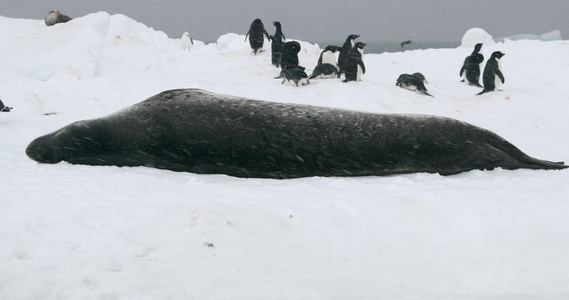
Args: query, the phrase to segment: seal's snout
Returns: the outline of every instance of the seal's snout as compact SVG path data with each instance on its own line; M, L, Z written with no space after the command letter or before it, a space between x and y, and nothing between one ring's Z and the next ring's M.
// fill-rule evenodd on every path
M45 145L40 138L38 138L30 143L26 149L26 155L33 160L42 163L58 163L62 160L56 156L54 150L50 147Z

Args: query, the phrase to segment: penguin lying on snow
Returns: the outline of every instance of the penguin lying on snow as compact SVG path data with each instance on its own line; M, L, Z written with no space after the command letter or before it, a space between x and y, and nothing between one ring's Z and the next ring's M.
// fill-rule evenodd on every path
M12 108L10 107L5 106L1 100L0 101L0 112L10 112Z
M339 78L340 74L336 62L335 52L340 51L341 47L329 45L321 52L318 62L309 79L316 78L316 77L323 78Z
M276 21L272 23L276 27L276 31L275 34L269 37L269 40L272 40L271 46L272 60L272 64L276 66L278 68L280 64L280 58L283 45L286 39L282 31L280 22Z
M422 74L418 72L413 74L401 74L396 81L396 85L402 88L404 88L415 92L433 97L433 96L428 93L424 83L428 83L425 78Z
M248 36L251 48L256 55L258 51L263 51L262 49L264 42L263 33L270 41L270 37L267 31L266 31L262 22L260 19L255 19L252 23L249 30L246 35L245 39L246 41Z
M317 65L323 64L328 63L326 64L331 64L337 66L336 60L335 53L341 51L342 47L332 45L328 45L321 53L318 60Z
M471 55L466 57L464 61L463 65L460 71L460 76L464 78L462 81L474 86L483 87L479 84L479 80L481 72L481 64L484 60L484 56L481 53L482 43L477 43Z
M336 66L332 65L333 64L323 63L325 64L320 64L315 67L312 73L309 78L309 79L318 78L324 79L329 78L339 78L340 74Z
M283 78L282 84L286 83L293 86L306 85L310 83L308 79L308 77L304 70L305 70L305 68L300 66L296 66L296 67L289 69L286 70L284 76L284 80Z
M298 42L294 41L290 41L283 44L280 60L279 62L281 69L280 75L275 78L283 78L287 70L292 69L299 66L299 62L298 53L300 52L301 46Z
M360 81L362 76L365 72L365 66L363 62L363 48L367 45L361 42L357 42L347 55L345 58L344 63L345 80L342 82L355 81Z
M501 64L500 60L505 54L499 51L495 51L488 60L485 67L483 74L483 78L484 90L476 95L480 95L487 92L496 91L501 84L505 83L505 79L502 73Z
M180 46L181 46L183 50L188 49L189 52L194 45L193 40L190 36L188 32L184 32L182 37L180 41Z

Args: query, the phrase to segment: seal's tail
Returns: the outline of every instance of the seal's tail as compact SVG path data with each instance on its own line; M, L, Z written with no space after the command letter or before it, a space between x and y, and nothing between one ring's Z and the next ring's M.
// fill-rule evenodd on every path
M509 156L518 161L510 166L504 166L504 168L511 169L521 168L534 169L549 169L551 170L558 169L556 170L569 168L564 162L554 162L535 158L528 155L512 144L504 139L496 135L496 140L489 142L490 145L503 152Z

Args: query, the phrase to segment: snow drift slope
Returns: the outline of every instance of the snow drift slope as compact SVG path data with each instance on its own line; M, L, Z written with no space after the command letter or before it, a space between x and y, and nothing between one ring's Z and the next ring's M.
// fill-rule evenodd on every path
M309 178L293 180L247 180L218 175L207 176L143 168L92 167L65 164L40 165L25 157L24 149L32 139L77 120L104 116L169 88L201 88L215 92L270 101L293 102L379 112L437 114L470 122L498 133L532 156L552 160L569 160L569 123L566 118L569 99L565 79L569 69L568 42L515 41L484 46L486 56L497 49L507 54L502 61L506 80L503 91L474 96L479 90L459 82L458 71L470 48L408 51L364 56L367 71L361 82L344 84L337 80L314 80L310 85L298 88L284 85L273 78L279 71L270 64L270 50L254 57L242 35L230 33L207 45L198 41L190 54L179 48L179 43L125 16L99 13L47 28L41 20L0 19L0 65L1 99L14 111L0 115L0 171L2 182L0 209L0 299L357 299L566 299L569 295L569 218L569 171L474 171L447 178L434 174L355 178ZM420 71L427 77L429 90L436 98L425 97L394 86L399 74ZM312 71L322 47L301 41L300 64Z

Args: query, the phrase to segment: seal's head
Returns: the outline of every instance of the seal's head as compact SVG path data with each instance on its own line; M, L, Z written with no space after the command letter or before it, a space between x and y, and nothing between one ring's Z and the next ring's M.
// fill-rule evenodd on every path
M51 26L57 23L58 16L61 14L58 10L51 10L47 15L45 18L45 21L46 25Z
M54 132L37 138L30 143L26 149L26 153L29 158L41 163L58 163L64 160L68 161L74 157L79 153L83 155L89 154L93 150L100 149L100 145L95 140L93 136L93 132L87 122L79 121L64 127Z

